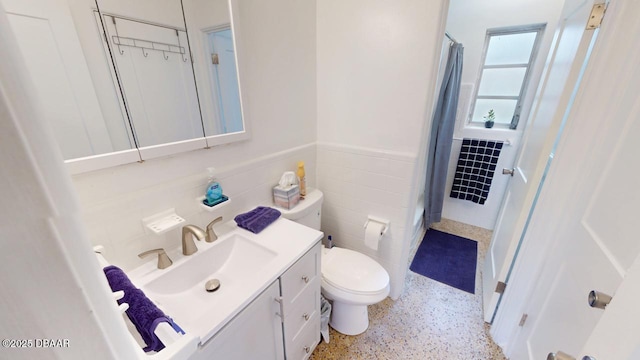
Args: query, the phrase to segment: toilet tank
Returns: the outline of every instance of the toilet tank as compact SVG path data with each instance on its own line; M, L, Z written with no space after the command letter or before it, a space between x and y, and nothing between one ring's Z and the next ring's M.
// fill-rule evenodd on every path
M301 199L296 206L289 210L280 208L278 208L283 217L320 231L321 221L321 209L323 198L323 193L317 189L308 189L307 194L304 199Z

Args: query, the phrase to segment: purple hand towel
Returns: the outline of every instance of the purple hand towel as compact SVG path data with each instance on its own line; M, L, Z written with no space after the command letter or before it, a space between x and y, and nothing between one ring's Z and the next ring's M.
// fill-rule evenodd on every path
M124 290L124 297L118 301L118 304L128 303L129 307L125 312L135 326L147 346L143 349L145 352L162 350L165 346L158 338L154 332L158 324L162 322L167 322L178 332L185 334L175 323L151 302L146 296L143 291L135 287L126 274L119 268L115 266L108 266L103 269L113 292Z
M268 207L260 206L248 212L237 215L234 219L238 226L257 234L273 222L278 219L281 214L278 210Z

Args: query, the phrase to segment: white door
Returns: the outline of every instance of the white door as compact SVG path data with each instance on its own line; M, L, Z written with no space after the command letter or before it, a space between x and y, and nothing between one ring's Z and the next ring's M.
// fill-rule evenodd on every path
M8 20L18 42L22 57L25 62L47 121L51 123L53 131L65 159L70 159L111 152L113 148L100 108L83 52L78 38L67 2L63 0L0 0L6 11Z
M613 359L632 360L640 359L640 320L640 308L637 303L640 296L640 257L637 257L635 263L628 272L615 294L615 299L609 304L582 350L580 354L591 356L597 360Z
M231 29L219 30L209 33L209 38L212 55L216 53L218 60L218 64L212 64L212 86L216 87L213 92L218 94L217 98L218 102L220 123L221 123L220 133L229 133L243 131L243 126L239 93L234 44Z
M637 305L637 298L630 299L638 285L634 280L637 275L637 260L640 250L636 225L640 195L636 190L640 180L640 170L637 157L640 152L640 69L640 49L631 45L640 42L640 26L637 21L640 3L630 0L612 0L579 91L576 97L554 161L525 238L527 245L548 244L541 262L519 267L513 278L513 282L529 282L529 293L523 309L528 319L517 333L512 349L506 353L511 359L543 359L551 352L561 351L579 358L593 354L580 352L593 350L587 342L594 331L600 331L599 322L607 330L637 321L637 317L620 320L620 310L610 316L603 317L618 301L623 311ZM604 310L589 307L587 297L593 289L613 296L612 307ZM624 359L612 355L623 346L612 342L601 348L598 359ZM627 357L632 354L639 341L634 338L627 346ZM530 259L528 249L517 262L526 264ZM628 318L639 312L627 311ZM624 278L624 287L617 291Z
M513 177L509 183L483 268L483 300L484 320L491 323L501 294L496 291L498 282L506 283L511 266L528 217L545 170L547 160L556 138L561 130L561 125L572 94L579 83L579 71L588 60L587 52L595 32L584 28L595 0L567 0L564 5L545 69L525 132L521 148L516 158Z

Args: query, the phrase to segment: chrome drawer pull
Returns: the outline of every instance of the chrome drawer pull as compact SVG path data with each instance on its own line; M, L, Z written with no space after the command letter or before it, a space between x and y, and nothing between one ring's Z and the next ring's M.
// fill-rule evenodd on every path
M304 313L303 316L304 320L307 321L308 321L310 316L308 315L310 314Z
M309 346L305 346L304 349L306 353L309 353L310 351L310 347Z
M310 282L309 281L309 277L307 276L302 276L302 280L306 283Z
M285 319L283 308L283 298L281 297L277 297L273 300L279 304L279 308L280 312L276 312L276 315L280 317L283 324L284 322L284 317Z

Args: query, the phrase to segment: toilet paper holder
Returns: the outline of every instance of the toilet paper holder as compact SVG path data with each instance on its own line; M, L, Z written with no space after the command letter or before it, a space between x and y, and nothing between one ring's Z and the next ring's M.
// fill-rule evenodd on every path
M364 225L365 230L371 221L379 223L383 225L383 226L380 232L380 235L385 235L388 230L390 225L390 221L385 219L369 215L367 220Z

